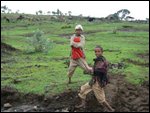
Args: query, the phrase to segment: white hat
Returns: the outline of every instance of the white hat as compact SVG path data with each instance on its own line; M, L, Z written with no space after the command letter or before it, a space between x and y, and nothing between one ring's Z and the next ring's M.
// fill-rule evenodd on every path
M81 29L83 32L83 27L80 25L76 25L75 30L77 29Z

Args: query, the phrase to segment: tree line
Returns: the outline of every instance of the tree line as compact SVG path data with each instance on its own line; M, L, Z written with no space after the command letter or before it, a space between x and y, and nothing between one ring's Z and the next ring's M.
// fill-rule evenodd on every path
M121 20L129 21L133 21L135 18L129 15L130 13L131 12L127 9L122 9L112 14L110 14L107 16L103 18L104 17L98 18L98 19L104 21L102 20L106 21L104 20L113 21L123 21ZM97 19L97 18L91 17L85 17L81 14L80 14L77 16L73 16L71 11L66 12L68 13L64 13L59 9L55 10L57 11L47 11L47 15L48 15L52 16L56 18L56 17L60 19L62 19L67 16L69 19L73 19L71 18L76 17L80 19L84 18L88 19L89 22L91 22ZM10 9L5 5L6 6L1 6L1 13L12 13L12 10ZM37 15L45 15L45 13L41 10L39 10L34 13ZM19 10L18 10L14 13L19 13ZM146 21L149 21L149 18L146 18Z

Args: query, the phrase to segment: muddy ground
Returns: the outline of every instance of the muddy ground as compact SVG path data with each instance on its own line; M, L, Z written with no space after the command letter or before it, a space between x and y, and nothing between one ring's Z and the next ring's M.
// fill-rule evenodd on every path
M97 101L92 91L87 97L87 101L86 108L75 109L75 105L79 105L79 99L77 95L78 91L69 90L62 93L61 94L52 96L48 95L49 96L30 94L25 94L19 93L17 90L7 87L3 88L1 88L1 112L52 112L100 112L104 111L104 109ZM145 82L141 85L135 86L130 84L126 82L123 76L124 75L113 75L115 76L110 76L110 82L105 88L106 98L110 104L115 110L117 112L149 112L149 81ZM5 106L6 102L7 103L11 104L9 106Z

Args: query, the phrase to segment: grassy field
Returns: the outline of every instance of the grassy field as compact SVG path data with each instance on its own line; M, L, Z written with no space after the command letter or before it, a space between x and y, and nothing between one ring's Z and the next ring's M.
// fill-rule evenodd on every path
M91 76L83 74L83 72L79 67L75 72L73 78L73 83L69 85L66 85L67 81L67 71L68 67L65 63L69 58L70 51L69 40L69 36L74 33L74 28L77 22L78 23L82 24L84 28L84 34L86 38L85 52L87 61L89 64L93 64L93 58L95 57L93 49L96 45L101 45L104 49L104 55L110 63L114 64L122 62L125 66L123 68L119 69L114 68L109 70L109 74L112 76L118 74L121 76L125 76L127 81L134 84L140 84L144 81L149 79L149 24L143 24L127 22L91 22L75 20L68 23L44 20L38 23L36 22L20 21L12 23L8 23L4 21L1 21L1 41L17 49L19 51L12 51L6 54L2 54L1 59L1 86L10 86L18 89L19 91L27 93L50 94L54 94L62 92L68 89L77 89L91 78L89 77ZM28 43L28 39L33 36L33 32L37 30L38 29L44 32L44 36L53 42L52 47L47 54L43 53L37 53L33 52L33 47ZM69 24L70 28L61 29Z

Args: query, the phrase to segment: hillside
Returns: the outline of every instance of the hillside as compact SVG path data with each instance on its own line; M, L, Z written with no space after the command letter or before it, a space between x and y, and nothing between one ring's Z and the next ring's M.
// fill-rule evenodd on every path
M77 18L61 20L62 19L51 18L47 16L23 15L24 18L16 20L20 15L13 15L9 14L5 15L1 14L1 84L1 88L3 101L1 101L1 110L7 110L2 107L7 102L12 104L14 108L9 111L16 109L20 101L20 97L16 96L17 99L10 99L5 95L13 89L14 90L18 91L12 94L17 94L25 96L29 94L33 95L33 99L37 95L43 95L38 98L35 99L35 103L33 105L38 106L37 103L39 98L43 100L42 101L39 111L45 108L45 111L67 110L70 111L85 111L84 109L78 110L74 110L74 105L67 104L62 107L58 104L56 108L52 105L57 103L62 102L63 97L61 93L70 98L65 102L71 103L70 99L76 100L77 92L80 86L84 84L90 80L90 76L86 74L78 67L73 77L73 83L68 85L67 84L67 74L68 64L70 52L69 40L70 36L74 33L74 28L76 24L81 24L84 28L84 34L86 38L85 53L88 64L93 65L93 58L95 57L93 49L97 45L101 45L104 49L104 55L110 64L109 74L110 78L112 78L110 83L106 89L107 94L106 95L109 101L117 111L149 111L149 103L147 98L149 98L149 28L149 24L130 22L118 21L120 22L112 21L96 21L90 22L85 18L81 19ZM29 43L37 29L44 32L44 37L50 41L49 46L50 46L49 50L45 53L39 52L35 52L33 45ZM46 107L47 102L43 103L46 96L48 98L48 102L52 101L52 103ZM99 109L90 108L88 104L86 108L90 111L99 111ZM118 104L113 101L119 93L121 95L118 99ZM56 100L50 99L51 96L57 97ZM14 100L16 101L18 98L18 103L15 103ZM99 106L96 102L94 106ZM112 95L109 95L109 92L112 92ZM129 106L136 105L132 108ZM116 107L120 104L120 108ZM7 22L6 16L9 20ZM29 102L23 101L27 104ZM115 90L121 88L121 90ZM141 93L137 93L138 90Z

